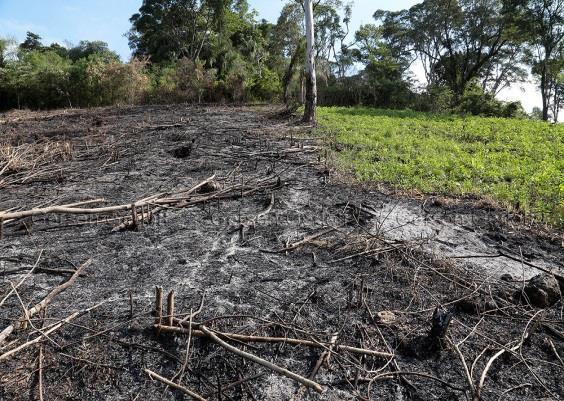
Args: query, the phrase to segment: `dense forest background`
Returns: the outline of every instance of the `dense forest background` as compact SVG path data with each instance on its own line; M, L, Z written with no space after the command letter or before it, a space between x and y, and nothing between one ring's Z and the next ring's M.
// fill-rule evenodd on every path
M564 106L564 0L427 0L408 9L396 12L374 10L374 23L363 25L355 32L349 32L352 5L340 0L318 0L315 6L316 61L320 105L364 105L384 108L508 117L527 117L557 121L559 110ZM300 1L288 1L275 24L258 19L245 0L144 0L139 12L130 17L131 29L127 35L134 56L125 63L103 42L82 41L77 45L45 44L38 34L30 32L21 44L7 38L0 39L0 109L25 108L89 107L122 104L173 102L225 102L282 101L292 107L303 103L305 47L303 7ZM538 82L543 104L528 117L518 102L501 102L495 97L503 88L527 80L530 74ZM425 71L426 85L418 85L410 71L415 62Z

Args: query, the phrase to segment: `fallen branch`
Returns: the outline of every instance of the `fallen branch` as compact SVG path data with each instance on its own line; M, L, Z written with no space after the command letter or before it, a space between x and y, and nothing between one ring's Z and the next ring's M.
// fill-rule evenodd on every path
M192 194L205 185L211 182L215 179L216 175L215 174L188 190L176 194L185 194L184 197ZM153 210L148 209L147 212L141 212L141 221L151 221L154 215L164 209L164 206L156 206ZM149 207L162 196L166 196L168 194L160 194L157 196L153 196L140 200L135 205L140 206L143 208L145 206ZM131 219L123 222L119 225L113 228L112 232L122 231L134 227L134 218ZM172 198L170 199L166 199L166 201L181 201L177 198ZM136 210L133 214L137 215ZM165 199L160 200L165 202Z
M293 250L310 242L322 236L332 232L336 230L335 228L328 228L306 237L299 241L293 243L283 248L276 250L269 250L261 249L262 252L269 253L280 253L289 251Z
M36 270L40 260L43 253L43 250L41 250L37 259L34 265L29 271L18 283L18 284L13 287L8 293L0 302L0 307L2 307L4 303L17 289L21 285L22 285L25 280ZM0 345L2 342L2 337L0 333ZM0 228L2 223L0 219Z
M151 378L158 381L162 382L168 386L173 388L199 401L206 401L206 399L194 392L184 387L165 378L150 370L146 368L142 370Z
M324 391L323 387L319 384L315 382L288 370L247 352L238 349L222 340L205 326L200 326L200 330L208 337L225 349L244 358L268 368L274 371L298 382L305 386L311 388L320 393Z
M0 362L1 362L10 358L17 353L31 346L40 342L46 337L53 332L57 330L61 327L66 323L68 323L75 318L80 315L80 312L75 312L66 318L57 323L50 328L46 331L41 333L37 337L32 340L25 343L1 355L0 356Z
M44 309L53 299L57 295L65 290L73 284L87 266L91 264L91 259L89 259L82 264L66 282L52 289L50 293L40 302L30 309L27 312L23 319L6 327L0 334L0 346L4 341L14 330L21 330L27 328L27 322L35 315Z
M217 336L241 342L274 343L283 343L293 345L300 345L318 348L324 348L326 349L331 346L331 342L325 342L291 338L282 337L250 336L238 334L221 332L216 332ZM335 351L345 351L353 353L366 355L385 358L390 358L394 356L393 354L386 352L372 350L337 344L333 346ZM161 332L165 332L183 334L190 334L190 329L179 327L174 327L159 325L155 325L155 328ZM194 326L199 328L199 330L192 330L192 336L199 337L209 337L201 328L202 326L194 325Z
M127 210L132 210L132 203L137 207L150 205L156 202L152 197L136 202L120 205L96 208L81 208L70 205L57 206L53 206L42 208L37 208L15 212L0 212L0 219L5 221L11 219L18 219L27 217L51 214L84 214L88 215L93 214L101 214ZM214 175L191 189L196 190L214 177ZM166 199L164 203L173 203L180 200L173 198L171 199Z

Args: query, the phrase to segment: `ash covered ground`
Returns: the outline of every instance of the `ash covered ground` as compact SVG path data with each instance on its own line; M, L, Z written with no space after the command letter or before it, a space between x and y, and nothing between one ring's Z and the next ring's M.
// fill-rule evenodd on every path
M529 304L525 291L529 279L545 270L563 275L562 233L525 223L522 218L472 199L447 199L429 196L407 197L358 182L335 168L335 151L320 138L320 131L303 126L267 107L199 107L180 105L37 112L13 112L0 117L0 141L4 149L20 152L0 176L0 210L11 212L104 198L88 208L130 204L141 199L185 196L184 203L148 204L134 230L127 211L86 215L52 214L5 221L0 246L0 330L20 320L28 310L69 277L85 261L92 260L81 275L23 329L14 331L0 346L2 355L33 339L73 313L80 314L37 342L0 362L0 400L46 399L53 400L175 400L192 398L147 376L147 368L211 400L463 400L478 396L485 400L559 399L564 393L564 328L561 299L543 308ZM155 331L155 287L175 293L175 316L180 320L196 311L192 322L222 333L303 339L318 342L321 347L272 342L244 342L222 337L234 346L318 383L324 390L321 395L289 378L224 349L210 338ZM443 338L430 336L432 316L438 306L452 319ZM350 352L338 347L343 345L393 354L391 358ZM196 191L186 192L206 180L208 184Z

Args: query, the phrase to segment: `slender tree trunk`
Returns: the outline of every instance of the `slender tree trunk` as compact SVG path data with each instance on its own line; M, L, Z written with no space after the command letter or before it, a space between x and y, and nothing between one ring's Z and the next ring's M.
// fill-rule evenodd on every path
M299 101L301 104L305 103L305 83L304 85L305 77L305 71L302 71L300 74L300 84Z
M305 0L305 15L306 37L306 98L303 122L314 123L316 118L317 91L315 65L314 40L313 2L313 0Z
M540 86L542 99L542 118L545 122L549 120L549 101L548 74L546 65L548 58L543 61Z
M289 90L290 86L294 73L295 67L300 56L300 54L303 50L303 46L298 45L290 60L290 63L283 77L284 97L284 103L288 106L290 102L290 94Z

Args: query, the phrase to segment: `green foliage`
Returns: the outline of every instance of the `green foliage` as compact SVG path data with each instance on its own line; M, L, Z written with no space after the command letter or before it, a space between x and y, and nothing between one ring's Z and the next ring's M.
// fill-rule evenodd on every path
M516 33L518 12L509 0L498 0L471 1L463 0L426 0L408 9L397 12L377 11L374 16L380 22L384 39L396 57L406 57L412 60L418 58L423 65L429 85L446 85L452 92L456 101L461 98L468 83L478 78L482 80L485 88L494 80L493 90L498 90L500 83L506 82L507 76L518 76L520 67L516 58L522 38ZM499 65L505 65L502 69L491 68Z
M43 46L41 42L42 37L34 33L28 31L26 35L26 39L19 45L20 49L24 51L29 51L40 50L44 47Z
M266 68L258 75L254 75L250 88L250 94L253 99L274 101L280 96L282 89L282 85L278 74Z
M517 118L525 118L526 114L521 106L520 102L505 102L498 100L492 95L488 93L484 93L481 87L476 84L469 84L466 89L456 108L454 110L463 114L469 114L490 117Z
M151 100L159 102L200 102L203 100L209 100L213 95L213 90L216 84L216 70L205 70L202 62L194 62L186 58L184 58L172 63L156 65L151 68L152 85Z
M388 183L397 187L435 193L474 194L492 197L508 205L559 226L564 224L564 126L523 120L494 118L466 117L444 114L431 114L408 111L395 111L360 108L319 108L318 115L320 126L336 134L336 140L346 147L339 155L343 165L354 168L359 178Z
M79 45L73 47L67 50L67 57L74 61L81 59L87 58L92 55L98 55L107 62L115 61L119 61L119 56L108 48L108 44L102 41L80 41Z
M7 63L5 67L0 70L0 84L8 96L16 100L17 105L24 105L34 108L43 108L69 104L69 92L71 63L52 51L32 51L23 53L17 61Z

